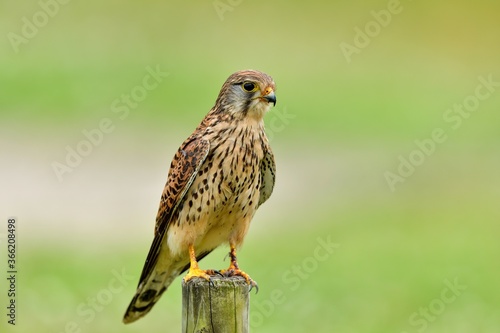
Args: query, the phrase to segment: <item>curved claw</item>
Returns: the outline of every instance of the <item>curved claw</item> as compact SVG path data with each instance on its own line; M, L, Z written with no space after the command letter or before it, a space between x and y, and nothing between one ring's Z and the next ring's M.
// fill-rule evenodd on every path
M223 274L218 270L207 270L205 271L209 276L213 276L217 275L223 277ZM208 281L211 287L215 287L215 285L212 279L209 279Z
M200 270L202 269L196 268L190 268L188 273L184 278L184 282L187 282L196 277L202 278L210 282L210 271Z
M220 271L216 270L204 270L198 269L194 268L196 269L190 269L188 273L184 278L184 282L187 282L196 277L205 279L209 282L210 286L215 287L215 285L211 278L211 276L213 276L218 275L222 277L224 276Z
M217 275L221 277L224 277L223 273L221 271L217 270L212 270L213 274L213 275Z
M224 277L228 277L239 276L244 278L249 286L250 286L249 291L250 292L255 286L256 292L257 294L259 289L259 288L257 283L252 279L250 277L248 274L238 268L228 268L230 269L220 271Z
M249 286L250 286L249 291L249 292L255 287L257 294L259 289L257 283L253 280L251 279L249 275L240 269L237 263L236 250L234 243L230 243L230 250L229 255L231 259L231 262L229 268L225 270L220 271L225 277L240 276L244 278Z
M251 280L250 285L249 291L250 293L255 286L256 294L257 294L259 290L258 284L253 280Z
M210 276L214 276L217 275L223 277L224 275L218 270L209 269L204 271L204 272Z
M211 276L218 275L222 275L221 271L215 270L203 270L199 268L196 258L194 246L191 244L189 247L190 266L187 274L183 279L185 283L192 279L196 277L202 278L208 281L211 286L215 286L211 280Z

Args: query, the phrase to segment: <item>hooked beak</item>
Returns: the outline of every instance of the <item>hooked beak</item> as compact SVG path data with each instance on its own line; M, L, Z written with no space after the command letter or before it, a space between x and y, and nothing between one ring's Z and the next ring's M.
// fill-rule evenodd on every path
M274 91L271 91L270 93L262 97L269 103L273 103L273 106L277 105L276 104L276 97Z

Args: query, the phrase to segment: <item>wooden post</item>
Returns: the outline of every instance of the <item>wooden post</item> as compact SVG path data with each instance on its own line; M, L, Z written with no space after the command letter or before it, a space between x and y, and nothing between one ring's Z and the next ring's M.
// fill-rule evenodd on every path
M243 278L239 277L227 277L213 276L210 283L204 279L200 278L195 278L187 282L182 281L182 333L249 333L249 286Z

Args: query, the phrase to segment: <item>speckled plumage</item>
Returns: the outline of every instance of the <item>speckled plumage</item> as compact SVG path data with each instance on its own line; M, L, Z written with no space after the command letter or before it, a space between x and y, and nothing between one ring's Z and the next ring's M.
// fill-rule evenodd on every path
M276 101L274 93L275 85L271 77L264 73L252 70L235 72L224 83L214 106L189 138L185 140L173 158L157 216L154 239L143 269L137 291L124 316L124 323L133 322L148 313L152 307L175 278L190 267L190 246L199 260L221 244L228 243L231 247L232 258L236 261L232 251L241 245L252 218L258 207L268 199L272 192L275 178L275 168L274 157L264 130L263 116Z

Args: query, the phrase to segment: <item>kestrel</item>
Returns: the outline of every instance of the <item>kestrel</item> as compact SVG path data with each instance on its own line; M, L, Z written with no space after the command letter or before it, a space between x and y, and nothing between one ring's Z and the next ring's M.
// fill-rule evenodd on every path
M124 323L131 323L148 313L174 279L188 269L185 281L198 277L210 280L210 275L243 276L249 285L256 286L255 282L238 267L236 251L241 245L257 208L269 198L273 190L275 179L275 161L264 128L263 117L276 102L274 81L268 74L253 70L243 70L232 74L223 85L214 106L195 130L182 144L173 158L157 215L154 238L141 275L137 290L123 318ZM228 269L221 271L199 269L198 262L220 245L226 243L230 246L230 264Z

